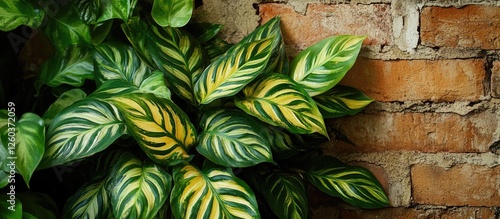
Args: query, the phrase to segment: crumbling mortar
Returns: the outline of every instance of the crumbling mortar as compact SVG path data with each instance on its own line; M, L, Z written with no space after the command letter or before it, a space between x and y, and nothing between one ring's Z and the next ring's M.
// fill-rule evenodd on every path
M488 99L490 100L470 101L440 102L426 101L416 101L394 102L384 102L376 101L372 103L365 108L363 112L366 113L373 113L386 112L395 113L399 112L418 113L426 113L430 112L443 113L453 113L464 116L473 113L483 112L489 110L496 112L500 107L500 101L497 99Z

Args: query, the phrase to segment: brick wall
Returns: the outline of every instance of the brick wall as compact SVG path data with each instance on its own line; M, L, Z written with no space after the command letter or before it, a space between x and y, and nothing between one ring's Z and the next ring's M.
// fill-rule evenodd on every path
M288 51L294 54L323 38L339 34L367 35L359 60L341 83L358 88L377 100L361 113L355 116L328 121L328 125L342 131L354 144L333 141L325 145L327 152L349 163L362 166L372 170L382 183L388 194L392 207L378 210L359 210L346 205L334 206L325 203L314 211L315 218L331 218L335 215L344 218L499 218L500 208L500 2L475 0L450 1L446 0L424 1L385 0L381 1L360 0L356 1L304 0L272 1L242 0L237 4L219 0L230 7L242 7L249 11L247 20L264 22L277 15L281 15L283 32ZM243 26L230 26L226 29L229 39L246 34L260 23L255 22ZM204 4L200 10L215 8L217 1L212 4ZM245 15L223 12L220 18Z

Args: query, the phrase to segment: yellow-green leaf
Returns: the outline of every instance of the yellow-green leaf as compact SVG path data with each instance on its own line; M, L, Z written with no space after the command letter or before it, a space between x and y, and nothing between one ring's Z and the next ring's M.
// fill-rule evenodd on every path
M191 17L193 12L194 4L194 0L154 0L152 9L151 14L155 22L164 27L168 26L173 27L182 27L187 24Z
M341 117L347 115L353 115L361 111L365 107L374 100L365 95L359 90L355 88L351 87L337 85L330 90L313 98L318 106L324 118L336 118Z
M63 218L107 218L111 211L110 207L111 203L105 186L105 179L99 181L84 185L74 194L68 199L64 208L63 213Z
M363 36L340 35L327 38L306 49L297 55L292 61L290 65L290 75L294 81L298 82L308 92L310 96L315 96L325 92L337 84L344 76L354 63L360 50L362 42L366 38Z
M316 132L328 137L323 118L313 99L307 93L303 88L284 74L269 74L250 84L242 90L244 97L235 100L235 105L249 114L258 118L263 121L273 125L282 127L295 134L310 134Z
M204 218L218 218L222 219L245 218L260 218L257 202L253 192L245 182L235 176L232 172L230 168L214 167L204 168L202 171L195 166L190 164L183 164L175 167L173 173L174 181L174 185L170 199L173 215L177 218L189 219Z
M45 14L44 11L36 7L28 0L6 0L4 1L0 1L0 30L5 32L13 30L19 26L24 25L29 26L33 28L37 28L42 22Z
M189 150L196 142L196 132L194 127L185 113L176 105L171 100L159 98L152 94L131 93L110 99L122 112L130 133L136 140L144 152L154 161L162 164L173 165L190 159Z

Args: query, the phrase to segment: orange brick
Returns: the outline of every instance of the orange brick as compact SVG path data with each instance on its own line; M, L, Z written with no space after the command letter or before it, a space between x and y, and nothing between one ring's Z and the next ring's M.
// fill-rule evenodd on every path
M499 188L500 178L500 166L492 168L477 165L465 164L463 165L457 165L447 169L431 165L416 165L411 168L411 174L413 198L415 203L420 204L455 206L500 206L500 192Z
M366 162L349 162L348 165L357 166L359 166L367 169L368 170L375 176L382 186L387 196L388 196L389 186L389 179L387 173L384 168L378 165L373 164Z
M420 100L443 101L451 102L459 100L468 101L477 101L482 96L484 96L484 87L483 83L486 73L484 65L485 59L449 60L399 60L393 61L358 58L354 66L347 74L340 84L356 87L362 90L369 96L379 101L399 101Z
M433 209L397 208L390 208L371 210L360 210L344 209L340 209L340 219L388 219L386 218L395 219L429 219L433 218L446 219L474 218L475 219L495 219L495 210L491 208L462 207L460 208L438 209Z
M491 86L492 96L498 98L500 98L500 61L495 61L494 63L493 61L492 75L491 82Z
M392 44L391 34L392 32L392 24L390 8L389 4L372 4L368 5L354 4L337 4L333 5L323 4L309 4L306 15L299 14L295 12L291 6L285 4L269 3L269 4L259 4L259 11L263 23L276 16L281 16L283 34L286 44L302 49L332 35L350 34L351 35L365 35L368 37L363 43L373 45L381 45Z
M347 136L356 146L340 141L336 142L332 141L325 144L335 144L335 146L326 146L336 151L359 152L366 152L396 150L430 152L488 152L488 148L495 140L494 135L496 128L500 125L495 113L485 111L464 116L451 113L386 113L360 114L350 117L345 117L327 121L330 126L339 130Z
M465 7L460 8L448 7L450 8L432 7L424 7L421 14L421 44L429 46L458 47L471 48L500 49L500 7L486 6L470 5Z

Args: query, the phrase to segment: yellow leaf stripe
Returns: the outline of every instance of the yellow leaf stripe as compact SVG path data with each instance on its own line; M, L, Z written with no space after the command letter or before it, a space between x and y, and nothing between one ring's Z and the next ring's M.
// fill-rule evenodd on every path
M196 135L194 127L185 113L170 100L159 98L151 94L139 94L135 93L114 98L110 100L117 105L124 116L128 128L141 147L151 159L159 163L170 165L174 165L190 158L188 151L195 143L196 139Z
M361 47L361 44L365 37L363 36L336 36L327 38L308 48L300 53L292 61L290 68L290 75L292 79L302 85L307 92L312 96L315 96L325 92L337 84L344 76L354 63Z
M240 100L235 100L235 104L240 108L249 114L254 116L267 123L285 128L293 133L300 134L310 134L316 132L328 137L323 118L312 98L296 83L291 80L288 76L281 74L270 74L254 82L243 89L244 99Z
M81 187L73 196L71 196L68 200L63 212L63 218L106 218L109 213L110 200L106 191L105 187L104 180Z
M264 195L271 208L279 218L307 218L309 210L306 192L305 180L296 175L281 173L274 173L266 178L266 182L262 185L264 189Z
M103 150L113 143L117 138L126 133L126 127L122 120L121 115L115 107L99 100L90 98L87 98L77 102L61 111L52 121L47 131L47 140L45 152L41 162L38 168L44 168L62 164L78 159L90 156Z
M330 90L324 93L314 97L314 99L324 117L327 118L337 118L346 115L353 115L357 113L373 101L373 100L365 95L360 91L354 88L338 85Z
M242 89L245 85L249 83L264 70L271 54L272 38L269 39L255 41L240 45L236 45L237 48L233 51L221 57L205 69L198 80L195 85L195 92L198 102L202 104L207 104L218 98L234 95Z
M272 162L272 154L270 148L270 144L266 138L267 134L264 128L251 117L245 115L244 112L229 110L218 110L209 112L203 116L201 124L203 131L200 135L200 140L197 148L198 152L213 162L223 166L238 167L246 167L255 165L262 162Z
M191 219L192 218L260 218L254 193L250 189L244 182L233 175L230 169L214 168L208 170L202 171L190 164L186 164L183 166L174 168L174 186L170 200L173 214L177 218Z
M120 157L120 161L116 164L111 173L112 178L109 181L107 185L111 199L111 203L113 207L113 214L117 215L121 218L153 218L166 201L171 187L171 176L164 170L157 165L151 162L144 163L136 157L130 154L125 154Z

